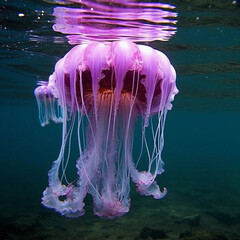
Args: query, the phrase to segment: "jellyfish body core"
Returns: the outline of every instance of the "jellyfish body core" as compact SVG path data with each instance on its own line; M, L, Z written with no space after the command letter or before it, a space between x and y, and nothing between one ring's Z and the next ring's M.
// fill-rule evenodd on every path
M105 44L96 42L75 46L61 59L56 64L54 73L50 76L48 82L39 82L40 86L35 89L35 94L39 108L39 115L42 127L51 121L62 122L62 144L58 158L53 164L52 168L49 172L49 187L44 191L42 201L43 205L49 208L53 208L64 216L77 217L84 214L84 199L87 193L92 194L94 205L94 213L99 216L111 218L121 216L129 211L130 203L129 195L130 189L130 177L135 184L139 193L147 196L151 195L157 199L162 198L167 193L165 188L161 191L154 178L163 172L163 162L161 158L161 154L163 147L163 132L167 110L172 108L171 102L178 91L176 87L176 76L175 71L168 59L164 54L147 46L134 44L128 41L119 41ZM69 182L65 172L71 157L71 142L73 131L77 132L77 137L79 157L76 162L78 179L73 182ZM134 129L137 124L137 130L141 137L137 139L140 143L134 145ZM141 161L148 162L148 168L143 171L137 170ZM156 115L156 121L151 119Z

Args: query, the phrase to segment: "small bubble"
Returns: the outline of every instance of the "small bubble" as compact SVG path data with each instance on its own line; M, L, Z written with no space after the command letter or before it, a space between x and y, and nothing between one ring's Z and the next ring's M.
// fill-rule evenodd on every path
M197 22L200 18L198 17L196 17Z

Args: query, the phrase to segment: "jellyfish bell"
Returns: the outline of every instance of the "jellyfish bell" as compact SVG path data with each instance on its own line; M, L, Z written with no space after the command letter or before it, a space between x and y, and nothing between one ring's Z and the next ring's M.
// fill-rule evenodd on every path
M171 103L178 91L176 87L176 73L168 59L164 54L150 47L142 45L137 45L129 41L119 41L104 44L96 42L75 46L61 59L56 64L54 73L50 76L48 82L39 82L39 86L35 90L35 95L38 103L41 125L45 126L51 120L55 122L62 122L62 141L60 153L49 172L49 185L43 193L42 202L44 206L54 209L63 215L71 217L77 217L84 214L84 199L88 192L93 198L95 215L111 218L121 216L129 211L130 203L129 195L130 189L130 177L135 184L139 193L147 196L151 195L157 199L162 198L167 193L165 187L162 192L154 178L163 172L163 162L161 158L161 152L163 148L163 132L167 110L171 110ZM76 164L78 179L72 184L65 173L71 156L73 129L77 132L78 151L79 155ZM137 155L134 143L134 128L137 121L141 122L139 131L141 135L139 147ZM141 161L148 162L148 168L144 171L139 171L138 167ZM157 122L152 121L153 115L157 115Z

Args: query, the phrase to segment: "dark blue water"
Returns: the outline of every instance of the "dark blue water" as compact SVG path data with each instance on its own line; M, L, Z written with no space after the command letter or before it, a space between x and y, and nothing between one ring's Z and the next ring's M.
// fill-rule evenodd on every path
M163 153L165 164L165 172L157 179L161 186L167 187L168 193L163 199L155 200L150 197L138 196L133 185L131 191L131 208L129 214L114 220L105 220L94 216L92 210L92 201L90 197L86 199L86 213L83 217L76 219L65 218L41 205L42 192L47 185L47 173L60 150L61 125L51 124L44 128L40 127L33 91L38 80L46 80L53 70L55 62L71 48L61 34L54 33L51 28L53 21L51 14L55 4L45 1L9 1L2 1L0 16L1 20L0 91L0 159L1 163L0 184L0 239L42 239L50 240L61 239L177 239L192 240L198 239L219 240L240 240L240 234L240 79L240 5L238 1L209 1L205 0L193 1L165 1L176 5L179 16L178 31L175 37L166 43L155 42L150 45L167 54L178 73L177 84L180 92L176 97L172 111L168 113L165 132L165 147ZM19 17L18 13L24 13L25 17Z

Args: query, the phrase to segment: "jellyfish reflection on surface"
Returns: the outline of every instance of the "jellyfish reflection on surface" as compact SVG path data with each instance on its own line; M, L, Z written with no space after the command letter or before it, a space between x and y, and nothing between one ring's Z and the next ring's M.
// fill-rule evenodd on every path
M151 195L156 199L162 198L167 193L165 188L161 191L154 178L163 172L163 163L161 157L161 153L163 146L163 132L167 110L172 108L171 102L178 91L176 87L176 73L166 56L162 53L147 46L135 44L129 41L118 41L110 43L102 43L94 42L73 47L64 57L57 62L54 73L50 76L48 82L39 82L40 86L35 89L35 95L38 103L41 126L48 124L50 120L57 122L62 122L62 143L60 153L49 172L49 185L43 193L42 202L44 206L54 209L63 215L70 217L77 217L84 214L84 199L87 193L92 194L94 205L94 213L99 216L111 218L121 216L129 211L130 203L129 195L130 189L130 177L135 184L139 193L147 196ZM70 160L71 141L73 129L77 132L79 157L76 164L78 179L75 183L69 183L65 177L67 165ZM141 122L140 126L141 136L137 150L134 146L134 127L137 121ZM148 168L144 171L137 170L140 161L148 162ZM157 123L151 120L154 114L158 119ZM133 155L138 157L133 160Z

